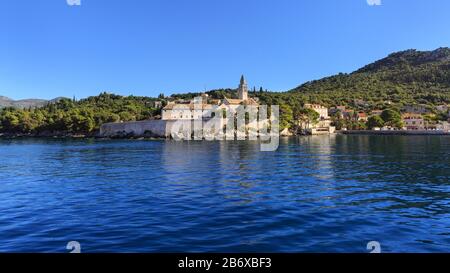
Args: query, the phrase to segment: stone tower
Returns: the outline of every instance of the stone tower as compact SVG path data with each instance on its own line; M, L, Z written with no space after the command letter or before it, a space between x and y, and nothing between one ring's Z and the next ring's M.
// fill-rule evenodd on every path
M248 101L248 87L246 81L244 77L244 75L241 76L240 84L238 90L238 95L240 100Z

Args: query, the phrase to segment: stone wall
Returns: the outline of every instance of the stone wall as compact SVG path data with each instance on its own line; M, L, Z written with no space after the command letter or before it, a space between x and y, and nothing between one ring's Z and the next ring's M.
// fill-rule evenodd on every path
M105 137L124 136L129 135L138 136L145 136L166 137L168 136L167 129L167 122L163 120L148 120L146 121L127 122L121 123L107 123L102 125L100 129L100 136Z
M194 122L193 120L148 120L146 121L127 122L119 123L106 123L101 126L99 136L102 137L144 137L142 136L151 137L172 138L176 136L180 138L189 138L193 136ZM222 136L223 138L226 132L223 128L225 119L221 119L217 124L212 120L203 120L204 137L214 137L214 134L208 134L209 131L213 132L212 128L216 128L217 125L222 131ZM247 125L248 129L251 125Z

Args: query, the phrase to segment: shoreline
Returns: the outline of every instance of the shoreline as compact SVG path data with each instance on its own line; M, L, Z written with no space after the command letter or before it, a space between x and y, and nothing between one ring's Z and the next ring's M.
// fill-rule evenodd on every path
M349 130L347 131L340 131L337 133L348 135L390 135L411 136L450 136L450 132L441 131L421 130L397 130L385 131L363 130Z
M52 135L48 134L39 135L33 134L22 134L0 133L0 139L23 139L27 138L34 139L57 139L86 140L90 139L107 140L162 140L171 139L166 137L144 136L121 135L111 136L101 136L99 133L87 135L79 134L56 134ZM450 136L450 132L438 131L411 131L403 130L383 131L361 130L351 130L347 131L337 131L333 134L327 134L330 135L369 135L392 136ZM308 135L301 134L297 135L284 136L280 135L280 138L290 137L311 136L320 136L318 135Z
M126 140L126 139L133 140L163 140L166 138L160 138L152 136L153 137L147 136L116 136L108 137L102 136L98 134L85 135L81 134L74 134L76 135L68 134L41 135L31 134L18 134L0 133L0 140L3 139L55 139L55 140L59 139L63 140L65 139L78 140L76 139L83 140L98 139L100 140L105 139L105 140L109 139L113 140L116 139L121 140L119 139Z

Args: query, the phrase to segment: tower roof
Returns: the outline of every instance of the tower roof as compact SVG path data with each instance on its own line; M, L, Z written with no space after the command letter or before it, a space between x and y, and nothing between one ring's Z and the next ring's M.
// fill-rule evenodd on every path
M244 75L242 75L240 80L240 84L242 85L246 84L246 81Z

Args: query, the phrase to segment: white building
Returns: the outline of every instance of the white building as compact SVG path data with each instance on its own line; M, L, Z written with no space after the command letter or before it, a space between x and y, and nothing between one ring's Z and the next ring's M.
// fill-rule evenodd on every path
M441 112L447 112L449 109L448 105L442 104L444 105L440 105L436 106L436 109Z
M439 122L436 126L436 129L442 131L446 132L450 132L450 123L448 122L443 121Z
M214 106L209 104L201 104L201 108L198 104L197 107L194 103L184 104L169 103L162 111L162 120L186 120L203 119L207 119L213 116L213 111Z
M335 127L331 125L331 120L328 114L328 108L321 105L315 104L306 104L305 103L304 108L311 109L315 111L319 114L319 121L316 123L309 123L309 125L306 129L307 132L314 135L323 134L330 134L335 133Z
M208 119L214 116L214 112L219 109L228 109L235 110L242 105L251 105L256 107L259 105L256 100L248 97L248 86L244 77L242 75L237 92L238 99L233 99L225 98L222 100L211 100L206 94L201 96L202 100L198 101L194 100L182 103L169 102L167 106L162 109L162 120L175 120L204 119ZM201 109L196 108L195 104L202 105Z
M425 128L425 122L422 116L423 115L412 113L406 113L402 115L402 117L403 121L407 130L424 130Z
M319 117L322 121L323 120L329 119L328 110L328 108L318 104L305 104L304 107L305 108L311 109L317 112L321 116Z

